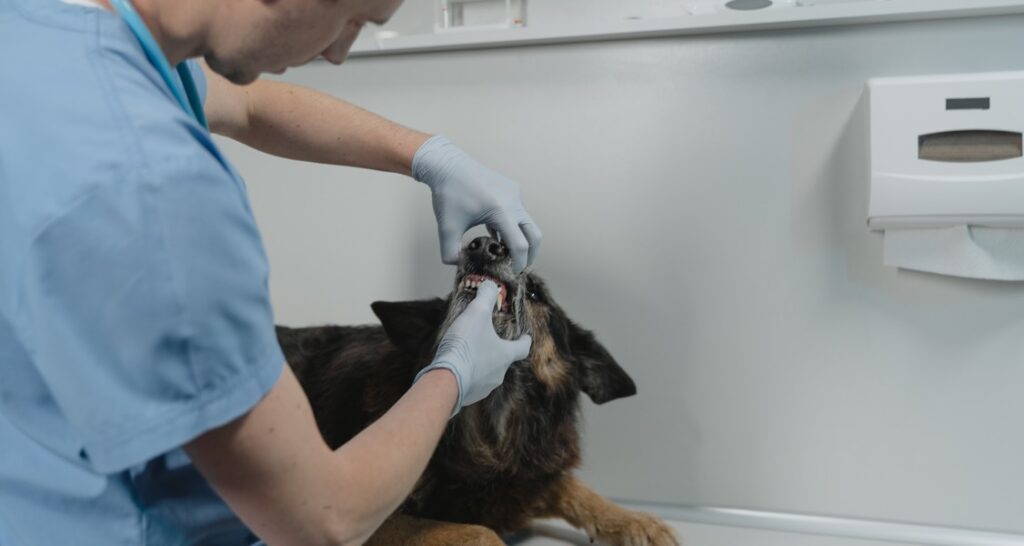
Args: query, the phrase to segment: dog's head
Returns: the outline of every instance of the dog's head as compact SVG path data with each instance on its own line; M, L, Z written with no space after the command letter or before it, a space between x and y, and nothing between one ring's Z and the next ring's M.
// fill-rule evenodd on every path
M453 291L447 300L440 299L408 302L375 302L372 306L392 343L401 350L417 357L425 364L432 356L441 337L451 323L475 297L477 287L485 280L493 280L499 287L499 298L492 317L496 332L504 339L515 339L526 333L533 335L533 344L528 358L513 364L505 384L520 378L532 378L551 391L580 389L598 404L636 394L634 382L591 333L572 322L554 301L541 279L532 273L513 274L508 248L503 244L488 237L478 237L464 248Z

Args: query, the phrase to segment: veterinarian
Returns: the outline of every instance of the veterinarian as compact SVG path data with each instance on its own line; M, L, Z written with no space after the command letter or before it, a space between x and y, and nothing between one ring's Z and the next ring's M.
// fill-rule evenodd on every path
M277 345L269 299L267 261L241 178L213 143L211 130L281 157L404 173L430 187L444 263L456 263L464 233L484 223L508 244L518 271L533 260L542 235L521 204L517 184L481 166L446 139L408 129L341 101L301 87L257 80L262 72L279 72L321 56L340 65L363 25L384 23L402 0L0 0L0 325L0 542L3 546L185 544L351 544L364 542L412 490L451 415L499 386L510 363L528 355L530 338L507 342L495 334L490 319L498 288L489 282L446 333L437 356L393 409L346 445L332 452L319 435L308 403ZM340 243L359 234L338 233Z

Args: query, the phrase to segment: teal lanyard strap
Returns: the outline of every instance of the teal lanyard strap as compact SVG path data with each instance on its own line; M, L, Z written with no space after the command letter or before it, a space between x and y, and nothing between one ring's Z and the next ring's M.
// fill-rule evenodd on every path
M178 64L177 71L181 84L173 76L169 62L163 53L158 44L134 8L128 0L110 0L112 5L138 40L148 59L160 74L181 107L195 119L199 124L208 130L208 125L194 80L185 62Z
M180 77L188 99L193 117L200 125L209 130L208 124L200 97L191 72L184 61L177 66L177 71Z

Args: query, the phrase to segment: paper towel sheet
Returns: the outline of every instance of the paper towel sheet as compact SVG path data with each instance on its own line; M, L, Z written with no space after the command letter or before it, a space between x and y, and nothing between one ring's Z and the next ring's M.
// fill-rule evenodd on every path
M1024 281L1024 229L995 228L966 226L937 229L891 229L884 233L884 263L888 266L952 276L1007 281Z

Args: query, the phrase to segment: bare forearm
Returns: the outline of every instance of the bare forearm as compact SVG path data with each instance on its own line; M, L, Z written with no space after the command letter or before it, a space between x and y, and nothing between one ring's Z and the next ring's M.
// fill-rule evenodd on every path
M419 147L430 135L404 127L344 101L304 87L271 81L260 80L244 88L248 106L243 122L224 128L224 134L259 150L286 158L322 163L351 166L410 175L413 155Z
M334 452L335 456L348 468L353 470L348 476L347 485L352 498L363 499L364 517L372 521L369 527L374 529L404 501L423 472L447 424L457 397L458 389L454 376L445 369L425 374L384 416Z
M317 430L309 403L290 369L286 367L279 382L249 413L225 426L209 431L185 446L194 463L229 505L262 538L270 545L362 543L402 503L423 471L450 416L458 395L456 378L444 369L424 375L388 413L337 451L330 451Z

